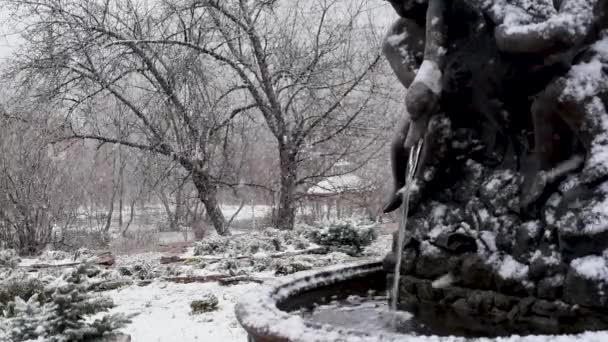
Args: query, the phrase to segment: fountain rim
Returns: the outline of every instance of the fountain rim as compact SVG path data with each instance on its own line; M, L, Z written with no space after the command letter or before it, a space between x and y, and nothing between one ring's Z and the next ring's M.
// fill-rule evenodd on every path
M312 341L321 341L332 342L341 341L374 342L382 341L389 342L405 341L416 342L486 342L494 340L487 338L468 338L451 336L447 337L435 336L423 336L384 332L371 332L307 321L297 314L280 310L277 305L281 301L318 287L330 285L379 272L386 273L383 268L381 259L376 259L331 266L315 270L296 273L292 275L268 281L244 295L239 299L235 307L235 311L238 322L250 336L265 337L272 337L272 341L280 342L293 341L307 342ZM548 341L552 338L566 335L538 335L522 336L515 335L499 339L503 342L531 342ZM598 333L607 334L603 332L586 332L567 336L580 341L598 341Z
M272 336L273 341L343 341L352 338L362 342L383 341L402 341L407 335L392 333L376 333L308 321L296 314L280 310L277 305L281 301L318 287L331 285L358 277L362 277L376 273L384 273L381 259L374 259L327 267L311 271L301 272L288 276L266 282L257 289L241 297L235 307L236 316L240 324L251 336Z

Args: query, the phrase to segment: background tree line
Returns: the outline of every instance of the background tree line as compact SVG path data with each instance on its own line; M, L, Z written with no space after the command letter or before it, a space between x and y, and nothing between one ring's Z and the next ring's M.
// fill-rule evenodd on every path
M62 0L18 1L0 0L20 34L22 45L4 67L0 141L0 234L7 245L23 246L19 239L34 239L32 252L49 241L52 230L76 221L78 211L89 210L99 231L109 232L111 219L117 217L120 232L127 233L136 208L152 201L163 204L170 226L204 217L220 235L230 234L228 217L224 217L219 204L228 201L255 201L273 204L273 225L283 229L293 229L297 204L310 186L328 176L354 172L364 175L376 189L382 187L377 175L386 172L386 143L403 95L380 56L379 44L383 28L376 24L372 13L383 2L368 0L190 0L174 1ZM335 168L336 163L348 161L349 169Z

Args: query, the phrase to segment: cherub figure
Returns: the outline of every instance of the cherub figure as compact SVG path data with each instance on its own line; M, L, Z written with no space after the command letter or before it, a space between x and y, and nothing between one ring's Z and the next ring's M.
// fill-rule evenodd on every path
M569 140L559 128L559 124L565 124L581 144L586 155L579 182L585 186L604 179L608 176L608 116L606 109L608 102L608 29L608 0L556 0L552 11L545 11L548 16L540 20L526 22L504 11L509 1L499 0L492 6L493 18L497 23L495 34L497 45L502 51L513 54L539 54L545 57L546 63L561 63L567 66L568 71L554 79L534 100L531 110L533 120L535 140L535 154L539 164L537 171L528 175L522 193L522 207L527 208L536 202L543 194L547 186L580 166L581 157L567 160L572 150L563 144Z
M391 67L401 83L407 88L406 103L407 112L401 119L391 146L391 159L393 178L393 188L390 199L384 207L384 212L389 212L398 208L401 204L401 197L399 191L405 184L406 161L409 149L424 136L431 114L437 110L442 90L442 72L446 50L445 7L444 0L388 0L400 17L392 26L385 38L383 46L383 51Z

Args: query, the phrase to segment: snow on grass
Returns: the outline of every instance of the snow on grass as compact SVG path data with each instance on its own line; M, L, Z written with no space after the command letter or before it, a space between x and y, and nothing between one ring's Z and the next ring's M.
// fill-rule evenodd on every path
M234 219L238 221L239 220L247 220L255 218L263 218L269 215L272 209L272 207L268 205L245 205L238 213ZM238 210L240 206L238 205L227 205L221 205L222 212L226 218L231 218Z
M250 283L246 283L230 286L222 286L217 283L176 284L158 278L150 284L142 287L136 285L103 293L111 298L117 306L110 311L134 315L132 322L120 331L131 336L133 342L147 342L182 341L186 342L203 341L247 341L246 333L236 321L235 306L238 298L245 298L255 293L261 285ZM160 253L152 252L139 254L117 256L117 263L115 267L132 267L139 265L144 268L150 268L168 276L168 268L172 268L171 275L204 275L210 273L219 273L211 267L202 270L192 266L179 264L171 265L159 265ZM193 300L202 299L206 293L213 293L219 300L219 306L217 311L196 315L191 314L190 304ZM366 258L382 256L390 249L391 236L385 233L364 250ZM263 278L274 278L273 272L253 273L252 276ZM338 259L330 264L338 266L350 260L358 260L344 255L345 260ZM324 256L301 256L302 258L333 259L332 254ZM290 322L294 324L301 322L301 318L295 317ZM192 255L194 249L190 248L184 255ZM254 239L254 235L249 235Z
M174 341L189 342L212 341L246 341L246 332L239 326L234 313L234 306L237 298L247 294L259 285L255 284L243 284L225 287L216 283L196 284L179 284L157 281L145 287L134 286L105 293L114 300L117 305L111 312L121 312L127 314L138 314L132 319L132 323L121 331L131 336L131 342L155 342ZM219 307L217 311L196 315L191 314L190 302L201 298L207 293L215 294L219 300Z

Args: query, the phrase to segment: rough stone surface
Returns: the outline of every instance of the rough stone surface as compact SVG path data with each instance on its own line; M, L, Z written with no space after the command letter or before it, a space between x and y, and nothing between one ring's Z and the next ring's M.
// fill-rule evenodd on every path
M562 274L551 277L542 279L538 282L537 289L537 296L542 299L551 300L556 300L562 297L563 289L564 278Z
M528 222L517 227L515 234L515 239L512 254L515 259L521 262L527 262L536 248L540 238L542 228L539 221L531 221L533 222Z
M564 258L564 259L568 261L576 258L603 252L608 246L608 229L607 231L588 233L580 233L569 231L559 231L559 241L560 251Z
M487 290L494 289L494 275L490 266L481 259L481 257L475 254L470 254L463 258L459 274L461 275L459 283L462 286L470 288L477 288Z
M563 47L578 58L553 64L543 53L529 51L519 57L498 49L509 49L497 25L516 25L511 22L514 13L482 13L464 0L450 1L447 21L448 33L438 118L442 125L441 134L427 134L417 176L423 175L424 186L417 194L416 204L410 212L410 222L417 228L403 252L395 249L385 266L389 271L395 255L403 253L404 257L400 303L430 317L429 321L460 326L463 334L565 333L608 328L608 201L608 111L608 73L607 38L588 31L589 37L579 37L589 45ZM558 12L534 11L535 3L528 0L517 21L535 23L530 31L544 27L538 13L551 17ZM602 13L566 13L566 15L587 16L588 23L607 25ZM440 288L433 288L430 283L449 273L453 282ZM580 128L562 123L580 119ZM534 127L533 119L541 119L543 125Z
M563 334L587 329L593 330L608 323L608 318L600 312L587 309L580 310L576 305L572 305L559 301L550 301L533 297L524 297L510 296L491 291L485 291L453 286L446 288L432 288L431 281L408 276L404 276L400 283L400 296L398 308L414 312L423 323L431 326L434 330L441 331L447 329L467 335L500 336L510 334ZM440 320L435 319L437 315L442 315Z
M608 279L599 280L595 279L591 279L581 274L574 269L570 268L565 279L564 290L564 300L569 303L573 304L577 304L589 307L600 308L604 308L608 307L608 300L606 296L608 292Z

